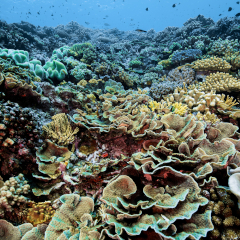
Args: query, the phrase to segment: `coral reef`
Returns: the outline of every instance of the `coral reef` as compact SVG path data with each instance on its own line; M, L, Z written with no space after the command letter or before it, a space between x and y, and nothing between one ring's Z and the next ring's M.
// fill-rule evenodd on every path
M75 22L55 27L38 27L26 22L8 24L0 20L0 219L0 239L28 240L75 239L83 240L132 239L180 240L191 239L229 240L240 238L240 142L239 123L240 115L239 74L240 70L238 18L224 18L215 23L212 19L200 15L188 20L182 28L169 27L157 33L152 29L146 32L136 31L123 32L117 29L107 29L103 30L86 28Z

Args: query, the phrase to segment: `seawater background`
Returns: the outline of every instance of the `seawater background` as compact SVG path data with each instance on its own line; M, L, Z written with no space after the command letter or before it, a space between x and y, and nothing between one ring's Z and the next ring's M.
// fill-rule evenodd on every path
M138 28L145 30L154 29L161 32L165 27L170 26L180 27L190 18L196 17L199 13L216 21L221 18L226 16L231 17L240 11L240 4L237 4L238 0L150 0L88 0L84 1L80 0L0 0L0 20L4 20L8 23L26 21L38 26L56 26L60 24L66 24L71 21L75 21L84 26L90 28L102 29L115 28L122 30L134 30ZM173 4L177 4L175 8L172 7ZM231 7L232 11L227 10Z

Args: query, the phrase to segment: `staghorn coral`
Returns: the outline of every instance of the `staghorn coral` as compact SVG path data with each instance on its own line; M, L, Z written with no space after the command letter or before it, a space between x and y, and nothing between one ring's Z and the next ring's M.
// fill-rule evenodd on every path
M175 89L174 93L164 97L164 100L169 104L167 105L171 105L175 102L177 102L185 104L188 106L189 111L194 112L202 112L206 113L210 110L215 109L223 109L225 110L230 108L235 105L235 102L231 100L228 96L226 100L224 100L226 95L222 94L222 95L218 94L217 95L215 91L208 92L206 93L195 88L191 90Z
M197 113L196 118L199 120L203 120L208 123L208 122L214 124L218 122L220 122L220 118L219 120L218 118L213 112L211 115L210 111L208 111L204 114L202 114L199 112Z
M181 103L175 102L177 103L172 104L173 108L173 112L180 115L181 116L182 116L187 113L187 107L188 109L187 105L185 105Z
M44 134L54 142L57 142L57 144L62 145L68 145L74 141L74 135L80 130L77 128L76 127L73 131L67 116L65 113L59 113L61 114L57 114L52 117L52 122L42 127Z
M220 38L217 40L212 42L211 47L211 51L210 49L209 54L214 54L212 55L218 54L216 55L222 56L226 54L233 54L238 48L239 44L237 39L230 39L232 40L226 39L224 40Z
M190 66L196 70L200 71L209 70L216 70L222 72L227 72L231 69L231 65L225 60L221 58L217 57L210 57L212 58L201 59L203 60L198 60L194 62L191 65L193 66Z

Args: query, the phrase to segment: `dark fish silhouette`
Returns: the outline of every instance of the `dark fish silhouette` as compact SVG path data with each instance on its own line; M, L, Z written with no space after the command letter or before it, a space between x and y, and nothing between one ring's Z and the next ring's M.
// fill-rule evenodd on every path
M232 7L229 7L228 11L230 11L228 12L232 11Z
M103 24L106 26L110 26L110 24L106 23Z
M88 25L91 23L88 22L84 22Z
M146 11L148 11L148 8L146 8Z
M222 14L219 14L220 17Z
M175 8L176 6L176 4L173 4L172 7Z
M238 13L234 16L239 17L240 15L240 13Z
M238 1L235 3L239 4L240 2Z
M134 30L140 32L147 32L147 31L139 29Z
M38 15L40 15L40 12L37 12Z

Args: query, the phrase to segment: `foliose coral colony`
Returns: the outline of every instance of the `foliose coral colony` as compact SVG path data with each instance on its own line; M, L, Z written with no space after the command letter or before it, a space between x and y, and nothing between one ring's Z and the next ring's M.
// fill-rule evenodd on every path
M0 189L0 239L15 240L68 240L126 239L140 240L144 239L169 240L201 239L219 240L240 239L240 135L239 131L240 107L240 33L236 26L240 24L240 18L225 18L215 22L200 15L187 21L182 28L169 27L157 34L153 29L146 32L123 32L116 29L106 30L89 30L73 22L53 28L39 28L27 23L10 24L0 21Z

